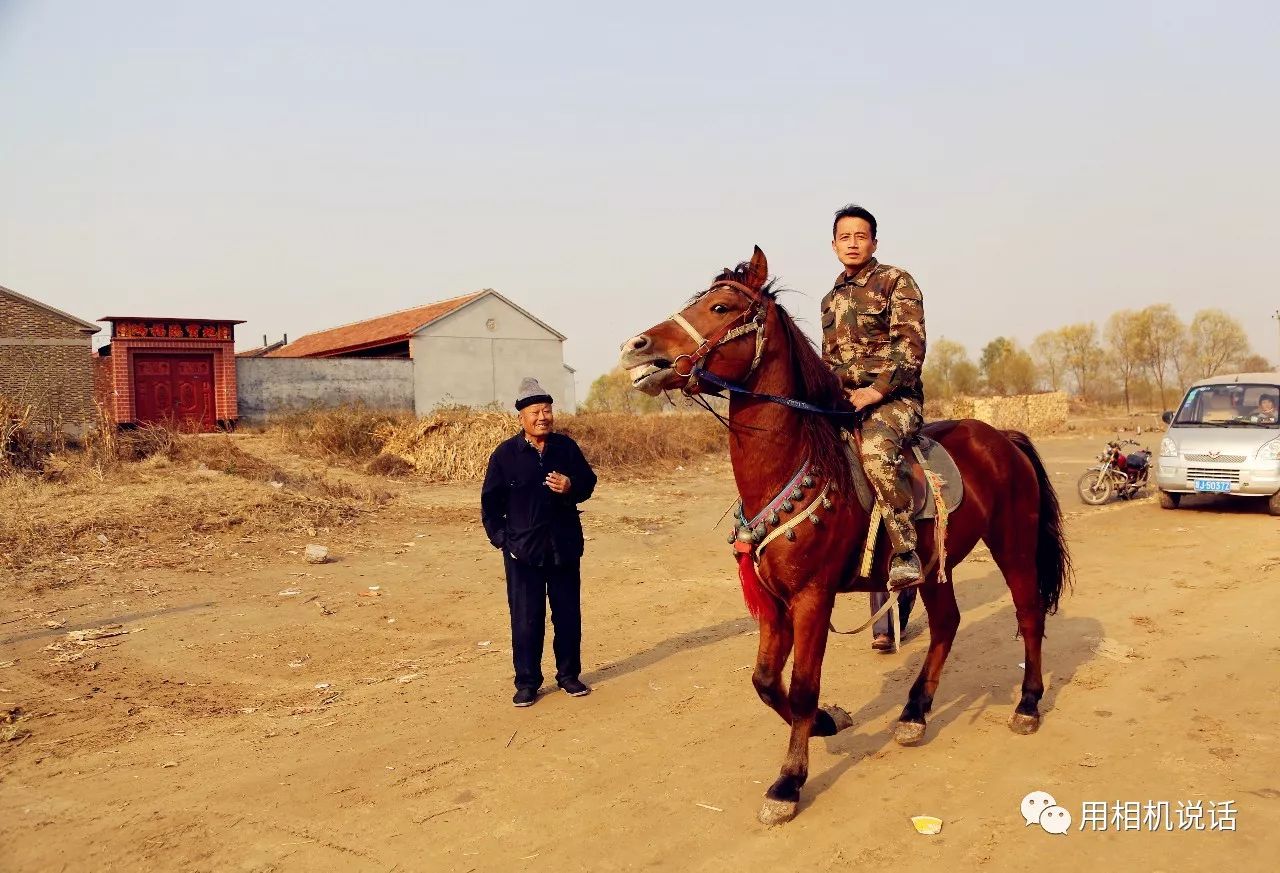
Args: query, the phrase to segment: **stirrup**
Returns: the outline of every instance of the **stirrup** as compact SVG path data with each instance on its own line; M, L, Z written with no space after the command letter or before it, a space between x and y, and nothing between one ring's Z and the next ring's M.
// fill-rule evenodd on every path
M890 592L896 592L920 585L924 582L923 573L920 561L915 551L901 554L895 554L892 558L888 575L887 587Z

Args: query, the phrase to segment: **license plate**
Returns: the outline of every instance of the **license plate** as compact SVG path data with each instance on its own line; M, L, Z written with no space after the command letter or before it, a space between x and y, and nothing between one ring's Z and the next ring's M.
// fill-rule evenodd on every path
M1203 479L1198 479L1194 481L1194 489L1199 492L1229 492L1231 489L1231 483L1227 481Z

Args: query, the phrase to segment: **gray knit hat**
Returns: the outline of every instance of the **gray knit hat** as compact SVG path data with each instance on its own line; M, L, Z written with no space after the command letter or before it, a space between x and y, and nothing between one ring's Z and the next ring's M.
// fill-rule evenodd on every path
M538 403L552 403L553 399L538 382L536 378L530 377L525 377L520 384L515 403L515 407L517 411L521 410L530 405Z

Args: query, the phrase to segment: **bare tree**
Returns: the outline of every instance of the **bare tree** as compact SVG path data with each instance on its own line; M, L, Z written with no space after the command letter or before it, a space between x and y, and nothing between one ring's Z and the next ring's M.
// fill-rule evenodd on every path
M1235 364L1235 368L1240 372L1270 372L1273 368L1272 364L1265 358L1256 354L1250 354L1238 360Z
M1250 355L1249 344L1244 330L1238 321L1220 309L1205 309L1195 314L1188 329L1188 349L1194 368L1195 378L1205 378L1223 371L1229 362L1237 361Z
M1015 393L1020 394L1029 394L1037 391L1039 381L1038 370L1032 357L1027 351L1018 347L1008 363L1007 370L1008 378Z
M984 384L988 392L999 395L1010 394L1006 371L1006 360L1013 353L1013 341L1005 337L996 337L983 348L980 356L979 365Z
M1132 405L1132 387L1135 376L1140 372L1142 364L1142 343L1141 328L1136 313L1131 310L1122 310L1115 313L1109 318L1105 330L1105 335L1115 370L1121 381L1126 410L1130 413Z
M1064 351L1064 363L1067 370L1075 377L1077 392L1080 396L1087 399L1091 396L1092 380L1100 368L1103 351L1098 341L1098 332L1095 324L1091 322L1068 325L1059 331Z
M1053 391L1061 390L1066 372L1065 353L1060 330L1050 330L1042 333L1035 338L1030 347L1031 354L1038 366L1048 388Z
M1170 358L1173 371L1174 383L1179 386L1186 386L1200 377L1197 363L1195 350L1185 329L1173 349Z
M947 400L959 394L973 391L972 384L960 385L961 381L972 382L964 378L973 367L965 347L959 343L945 338L941 338L930 344L923 373L926 395L932 399Z
M1150 372L1157 385L1161 408L1165 407L1165 386L1171 365L1177 367L1175 358L1185 340L1186 330L1170 304L1155 304L1140 311L1136 317L1141 344L1141 365Z
M1013 340L1005 337L997 337L984 347L980 362L980 367L988 389L993 393L1003 395L1032 393L1036 387L1036 368L1031 356Z
M637 414L658 413L663 407L663 399L645 395L633 389L628 375L625 371L616 368L594 380L582 409L583 412L620 412Z

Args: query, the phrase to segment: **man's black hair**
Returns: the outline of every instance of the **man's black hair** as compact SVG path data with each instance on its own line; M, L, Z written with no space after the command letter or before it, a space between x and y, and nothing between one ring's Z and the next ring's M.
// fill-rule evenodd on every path
M841 219L846 217L863 219L870 225L872 240L877 240L877 222L873 214L868 210L856 204L848 204L835 213L832 231L834 240L838 223Z

